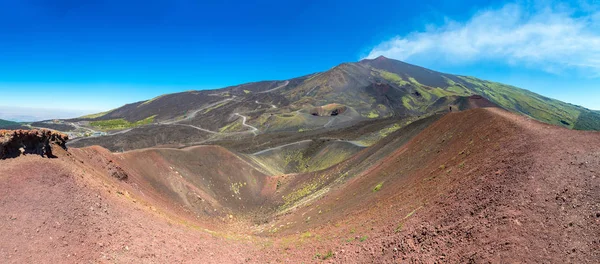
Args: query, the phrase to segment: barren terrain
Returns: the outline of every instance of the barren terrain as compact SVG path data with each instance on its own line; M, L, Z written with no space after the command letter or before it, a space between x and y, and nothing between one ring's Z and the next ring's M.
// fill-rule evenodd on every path
M0 254L2 263L76 263L89 262L112 263L395 263L471 262L597 263L600 257L600 133L576 131L542 123L495 108L479 108L413 122L368 147L360 148L348 143L316 141L306 148L286 147L257 156L211 145L182 148L153 148L113 153L99 146L52 151L56 158L47 158L30 152L0 161L0 228L6 239L0 240ZM273 167L285 159L284 150L295 151L309 158L305 167ZM329 151L350 150L348 158L321 167L314 164Z

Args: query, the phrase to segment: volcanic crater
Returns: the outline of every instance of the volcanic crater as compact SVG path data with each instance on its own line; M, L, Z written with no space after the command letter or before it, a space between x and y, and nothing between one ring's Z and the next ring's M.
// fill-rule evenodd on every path
M255 154L238 152L216 145L175 148L151 148L115 153L98 146L63 149L65 137L48 131L2 132L13 137L3 146L24 145L26 150L19 157L5 156L0 171L2 230L10 238L0 241L1 254L5 262L28 262L42 259L48 262L180 262L226 263L307 262L373 262L377 263L414 262L593 262L598 259L599 217L600 183L598 178L600 170L600 136L595 132L574 131L541 123L497 108L476 108L421 120L401 128L370 147L358 147L347 142L328 141L299 143ZM349 147L347 157L310 171L273 166L288 159L306 160ZM44 158L49 152L39 153L37 142L52 149L53 159Z

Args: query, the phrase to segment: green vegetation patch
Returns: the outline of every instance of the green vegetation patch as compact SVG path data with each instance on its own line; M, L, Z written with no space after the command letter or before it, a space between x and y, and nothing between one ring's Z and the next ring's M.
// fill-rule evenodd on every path
M317 171L328 168L345 160L351 157L356 151L352 149L346 148L335 148L332 146L330 146L325 149L310 159L308 166L304 168L300 168L302 172Z
M215 105L204 110L202 113L205 114L211 111L223 106L228 103L230 102L228 101L224 101L226 102L223 102L219 104Z
M379 191L382 187L384 182L380 182L380 183L376 185L373 189L373 192L375 192Z
M410 96L403 96L401 99L404 107L409 110L413 110L414 109L413 102L413 98Z
M386 127L379 131L379 136L380 134L381 138L385 137L403 127L401 124L397 123L394 124L390 126ZM409 122L408 124L410 124Z
M282 208L286 208L290 206L295 202L308 195L314 192L318 187L322 186L322 182L318 180L317 180L302 185L300 188L283 197L284 202L285 202Z
M581 130L600 130L600 112L594 111L582 111L577 120L574 126L574 129Z
M243 126L241 121L237 121L237 120L225 126L220 128L219 131L220 132L234 132L239 131L242 127Z
M118 119L103 120L90 122L90 125L98 129L103 130L115 130L132 128L153 123L156 115L154 115L144 119L134 122L130 122L122 118Z
M526 90L504 84L486 81L472 77L458 76L465 82L470 85L469 89L506 109L529 116L540 121L556 125L564 126L570 128L574 128L579 116L587 110L580 107L549 98L534 93ZM594 129L594 124L593 126L587 129ZM600 124L596 129L600 129Z
M302 199L306 197L310 197L314 198L325 193L329 189L324 188L331 176L332 177L336 177L335 181L339 181L347 176L347 173L335 176L333 175L328 175L325 171L321 171L318 176L307 182L303 184L288 194L283 196L284 204L279 208L282 212L292 207L298 202Z
M378 69L374 69L378 74L379 72L379 76L391 82L395 83L400 86L403 86L409 84L409 82L405 81L403 78L396 74L383 70Z
M309 231L307 231L303 233L300 235L300 238L304 239L309 238L313 236Z
M322 254L320 253L316 253L315 256L316 259L326 260L332 257L333 257L334 254L333 253L330 249L328 252Z
M296 130L300 128L304 128L310 123L305 115L300 113L285 113L281 114L276 114L272 116L268 117L268 123L270 131L285 130L290 129Z
M16 122L5 120L1 120L0 118L0 126L7 125L18 125L18 123Z
M0 128L16 128L21 126L21 124L20 123L11 121L5 120L0 119Z
M452 92L459 95L466 96L472 95L473 93L463 86L455 85L453 85L447 88L446 87L446 91Z
M441 88L431 88L429 92L434 95L438 98L454 95L454 93L447 91Z
M361 114L365 117L375 119L373 118L378 118L379 116L379 114L377 110L374 109L369 112L365 114Z

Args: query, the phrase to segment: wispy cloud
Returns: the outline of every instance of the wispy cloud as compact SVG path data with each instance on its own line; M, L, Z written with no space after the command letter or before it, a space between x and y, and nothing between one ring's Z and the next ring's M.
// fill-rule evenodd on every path
M510 64L520 64L541 69L548 72L559 73L565 70L581 70L600 77L600 12L591 5L579 5L575 8L554 3L531 5L512 3L496 9L488 9L475 14L465 22L449 20L442 26L431 26L420 32L413 32L403 36L397 36L376 46L366 58L373 58L380 55L401 60L441 60L448 63L470 63L482 60L500 60Z

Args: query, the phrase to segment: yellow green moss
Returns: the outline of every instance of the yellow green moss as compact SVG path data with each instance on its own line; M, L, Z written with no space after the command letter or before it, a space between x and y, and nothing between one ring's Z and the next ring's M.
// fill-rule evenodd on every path
M144 119L134 122L130 122L124 119L115 119L95 121L90 122L90 125L100 130L112 130L125 129L137 127L143 125L149 124L154 122L155 115L154 115Z

